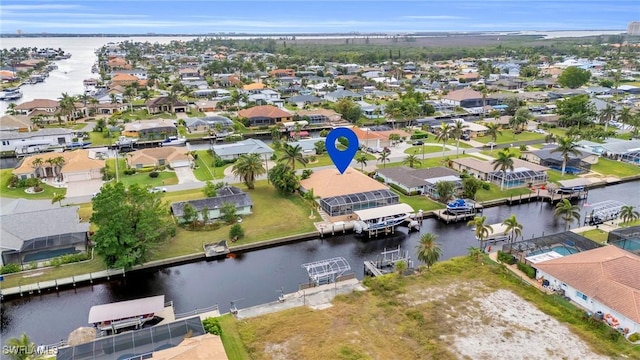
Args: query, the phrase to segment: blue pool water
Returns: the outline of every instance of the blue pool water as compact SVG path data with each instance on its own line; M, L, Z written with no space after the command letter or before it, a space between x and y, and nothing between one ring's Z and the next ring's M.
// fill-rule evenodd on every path
M633 252L640 251L640 238L633 238L629 239L625 239L610 243L612 244L626 250Z
M565 173L570 174L579 174L585 172L583 169L567 166L565 169ZM550 166L550 168L558 171L562 171L562 167L560 166Z
M551 248L552 249L537 250L530 253L529 256L532 255L537 255L546 253L552 251L554 251L559 254L563 256L571 255L572 254L580 252L578 250L574 248L561 245L558 245Z

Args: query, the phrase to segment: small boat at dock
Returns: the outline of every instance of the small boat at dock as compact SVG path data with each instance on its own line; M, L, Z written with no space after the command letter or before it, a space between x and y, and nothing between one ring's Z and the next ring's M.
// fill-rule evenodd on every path
M367 232L373 232L391 230L397 226L410 219L410 215L414 211L409 204L400 203L402 204L391 205L363 210L354 211L358 218L354 225L354 232L357 234L361 234Z
M446 204L447 213L448 212L452 214L456 214L469 213L473 211L475 206L475 202L469 200L461 199L456 199Z
M145 298L92 306L89 312L88 322L98 330L112 333L116 333L122 330L134 328L136 329L141 328L144 324L153 320L159 320L156 315L164 311L166 307L174 308L172 303L165 304L164 295Z

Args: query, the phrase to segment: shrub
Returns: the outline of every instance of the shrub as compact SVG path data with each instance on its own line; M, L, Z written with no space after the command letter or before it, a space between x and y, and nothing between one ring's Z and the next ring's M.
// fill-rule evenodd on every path
M211 334L221 336L222 332L221 326L218 319L216 318L207 318L202 321L202 322L204 329L206 332Z
M388 184L391 188L396 190L403 194L404 195L408 195L407 191L401 187L395 184L390 184L392 183Z
M239 223L235 223L237 224L232 225L229 232L229 238L233 240L236 239L236 240L241 238L244 237L244 231Z
M21 271L21 266L17 264L10 263L0 267L0 274L6 274L15 273Z
M522 262L517 262L517 268L521 271L525 273L529 278L534 279L536 274L536 270L531 266Z
M636 333L638 332L631 334L628 338L629 341L634 342L640 341L640 333Z
M156 171L153 171L149 173L149 177L153 178L157 178L159 175L160 174Z
M124 172L125 175L134 175L136 173L136 169L134 168L128 168L130 169L125 169Z
M517 261L515 257L512 254L504 252L498 249L497 258L500 262L506 263L510 265L515 264Z

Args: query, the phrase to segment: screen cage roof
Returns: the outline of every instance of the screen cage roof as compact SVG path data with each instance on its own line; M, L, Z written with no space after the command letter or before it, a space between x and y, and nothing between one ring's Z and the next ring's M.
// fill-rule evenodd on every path
M547 177L546 173L532 170L528 169L516 171L510 171L506 172L505 181L533 179L537 178L542 177L546 178ZM497 179L502 180L504 173L500 171L492 172L489 175L493 178Z
M385 189L377 190L365 192L350 194L335 196L322 199L321 202L331 206L347 205L366 202L370 202L387 199L399 198L398 196L389 190Z
M524 252L527 256L534 251L543 250L549 250L558 245L570 246L581 252L584 251L600 247L601 245L589 239L569 231L560 233L547 235L527 240L523 240L516 242L503 245L503 251L515 253L518 252Z
M135 331L131 331L107 337L99 338L91 342L58 349L56 360L85 360L120 359L124 360L131 359L150 359L153 352L177 346L183 341L186 335L193 337L206 334L199 315L164 325L160 325Z

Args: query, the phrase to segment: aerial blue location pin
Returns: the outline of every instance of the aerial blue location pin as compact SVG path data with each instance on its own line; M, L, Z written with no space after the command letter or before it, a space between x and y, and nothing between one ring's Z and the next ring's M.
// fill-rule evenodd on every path
M326 138L326 149L331 159L338 170L343 174L353 159L359 147L357 135L350 128L339 127L330 131ZM348 141L348 146L345 150L341 150L336 147L337 139L344 136Z

